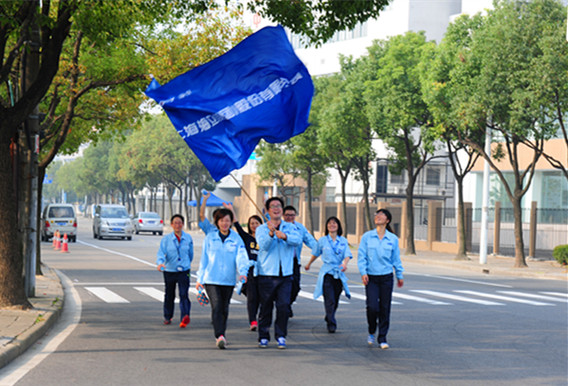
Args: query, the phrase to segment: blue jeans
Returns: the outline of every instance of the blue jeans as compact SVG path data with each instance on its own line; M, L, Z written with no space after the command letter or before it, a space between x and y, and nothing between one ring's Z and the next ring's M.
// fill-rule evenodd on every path
M378 337L378 343L387 342L386 337L389 329L390 321L390 314L393 286L394 281L392 273L385 275L369 275L369 281L365 289L366 295L366 306L368 326L368 330L369 334L375 334L377 327L377 319L379 328Z
M286 337L287 333L287 325L289 317L289 310L292 282L292 275L288 276L257 276L260 302L260 309L258 325L259 325L259 339L266 339L270 340L270 327L272 323L272 315L274 304L276 307L276 318L274 327L276 340L281 337Z
M175 289L177 283L180 300L180 321L186 315L190 315L191 303L188 294L190 282L189 274L189 270L178 272L168 272L164 271L163 273L165 285L165 292L163 312L165 320L172 320L174 313Z
M225 334L229 310L230 300L233 294L234 286L217 285L209 284L204 285L210 300L211 312L211 316L214 328L214 332L215 338Z
M330 274L326 274L324 277L323 286L323 290L325 313L326 314L325 319L328 329L330 328L334 329L338 326L335 318L335 313L339 304L339 300L341 293L343 289L343 285L340 279L336 279Z

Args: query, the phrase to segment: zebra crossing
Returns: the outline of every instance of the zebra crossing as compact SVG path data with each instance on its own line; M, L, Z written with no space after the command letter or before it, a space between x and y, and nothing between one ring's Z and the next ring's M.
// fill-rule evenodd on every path
M491 292L484 292L469 290L455 290L444 292L422 289L412 289L405 291L396 290L393 294L393 305L405 306L414 303L420 303L432 306L450 306L460 303L471 303L483 306L505 306L513 303L539 307L546 306L550 307L559 304L568 304L568 294L559 292L547 292L543 291L534 293L520 291L502 290ZM164 298L163 283L104 283L98 284L92 283L74 284L85 289L91 300L109 303L130 303L150 299L161 302ZM348 304L358 302L365 302L366 294L351 290L351 299L347 300L344 296L340 301L341 304ZM314 301L323 302L323 297L313 300L313 292L301 290L296 301ZM235 299L231 299L231 304L246 304L245 296L239 296ZM193 301L198 292L194 288L190 288L191 297ZM141 295L129 300L128 296L133 297L132 292ZM176 303L180 301L176 298Z

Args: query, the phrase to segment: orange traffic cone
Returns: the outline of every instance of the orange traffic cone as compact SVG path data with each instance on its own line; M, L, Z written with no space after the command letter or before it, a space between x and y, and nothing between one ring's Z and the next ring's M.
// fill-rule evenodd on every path
M53 238L56 238L55 249L58 250L61 248L61 241L60 232L58 231L57 230Z
M69 253L68 244L68 238L66 232L63 237L62 247L60 252Z
M57 235L57 230L53 235L52 240L53 238L52 243L53 250L54 249L56 249Z

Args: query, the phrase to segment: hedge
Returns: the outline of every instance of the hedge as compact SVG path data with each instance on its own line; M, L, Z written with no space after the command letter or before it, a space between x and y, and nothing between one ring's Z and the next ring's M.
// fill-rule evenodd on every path
M554 248L553 252L553 256L560 264L564 265L568 265L568 245L559 245Z

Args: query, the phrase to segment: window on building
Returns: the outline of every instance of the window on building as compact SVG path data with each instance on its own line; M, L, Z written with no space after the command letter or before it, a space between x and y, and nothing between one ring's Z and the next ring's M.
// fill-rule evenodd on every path
M428 185L435 186L439 186L440 184L440 170L436 168L427 168L426 171L426 184Z
M386 165L377 165L376 184L376 193L386 193L388 184L387 178L388 174L388 170Z
M399 175L390 173L390 180L391 184L403 184L405 179L404 177L404 173L398 174Z
M335 187L327 187L326 185L326 202L335 202Z

